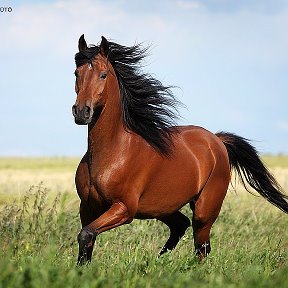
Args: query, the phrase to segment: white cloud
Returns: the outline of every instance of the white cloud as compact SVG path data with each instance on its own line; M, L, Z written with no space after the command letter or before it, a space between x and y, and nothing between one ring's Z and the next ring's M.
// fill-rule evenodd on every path
M281 103L278 98L286 93L286 75L283 76L288 64L288 38L286 37L288 24L288 11L284 10L276 14L263 14L245 10L221 13L214 13L208 6L207 1L149 1L149 10L144 3L140 9L126 1L59 0L17 5L11 14L0 17L1 37L0 54L5 73L2 79L3 83L9 83L14 89L1 88L9 97L4 97L3 107L9 106L12 98L21 100L24 96L37 101L38 105L43 106L43 115L48 114L51 108L47 103L58 103L62 98L60 107L71 107L71 101L69 97L73 92L73 76L72 72L73 56L77 48L78 37L84 33L88 43L98 44L101 34L123 45L132 45L135 41L153 43L152 64L147 68L166 84L178 85L182 89L181 100L188 106L189 115L185 115L188 123L206 124L220 129L231 126L253 131L251 135L259 132L257 127L262 126L267 107L259 99L270 99L269 89L263 88L266 80L275 78L279 74L279 83L270 83L273 88L273 101ZM21 81L14 78L15 72L11 67L10 58L15 63L23 63L27 66L21 70ZM283 121L271 133L288 130L287 122ZM286 119L286 114L269 110L276 119ZM40 73L32 68L39 67L40 61L45 62L45 68ZM31 81L31 75L38 76L33 86L22 86ZM33 54L40 50L42 57L29 57L29 51ZM16 117L26 117L23 109L19 109ZM58 122L53 124L60 131L67 131ZM256 114L254 119L247 125L247 116ZM55 54L62 65L55 68ZM223 106L226 110L235 112L227 115L223 112ZM26 60L21 62L20 56L25 54ZM255 90L261 97L255 97ZM56 83L54 78L62 79ZM49 91L43 87L52 87ZM50 81L54 85L47 85Z
M244 56L251 58L250 61L264 62L271 61L288 61L287 57L288 43L287 37L284 37L288 23L288 13L273 15L257 15L241 12L231 15L226 14L222 15L210 13L196 12L205 5L198 1L186 1L180 0L175 3L167 2L172 10L166 9L164 14L157 11L152 12L136 11L130 12L124 1L60 0L59 1L17 6L10 17L0 17L0 25L5 28L1 33L1 44L0 51L23 50L41 50L60 55L75 52L78 38L83 32L87 37L87 41L96 44L102 35L124 44L130 44L138 40L172 47L174 43L178 45L177 50L183 54L192 51L210 56L216 53L230 61L235 61ZM175 5L184 9L172 9ZM191 14L188 13L185 9L191 10Z
M35 50L42 49L50 51L48 52L60 53L64 50L69 51L72 47L75 48L75 34L78 38L83 32L99 35L103 30L118 25L122 22L125 17L125 13L112 4L108 4L87 0L79 1L75 0L73 1L57 1L53 3L44 3L36 5L31 4L29 5L18 6L10 17L0 18L0 25L6 27L2 32L3 44L0 49L10 51L13 47L17 50L20 46L22 50L29 49Z
M77 46L78 37L84 33L88 42L96 45L102 35L117 41L128 45L138 40L141 42L147 40L150 44L153 39L157 39L157 43L161 42L161 39L167 39L174 31L174 22L157 13L144 14L140 10L137 14L127 12L124 5L120 5L118 1L112 2L86 0L80 1L76 0L68 1L62 0L60 1L18 6L10 17L0 17L0 27L6 27L1 34L1 42L0 53L25 51L39 51L51 53L61 56L74 53Z

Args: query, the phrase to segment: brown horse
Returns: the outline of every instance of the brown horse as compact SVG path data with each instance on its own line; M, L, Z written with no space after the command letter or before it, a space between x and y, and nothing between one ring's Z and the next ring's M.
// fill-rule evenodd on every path
M127 47L108 41L103 37L100 46L87 46L83 34L79 40L79 52L75 55L76 67L76 86L77 100L72 109L76 124L88 125L88 149L78 167L75 179L77 191L81 200L80 209L82 229L78 236L79 248L78 265L91 261L93 247L97 235L107 230L129 223L135 218L140 219L155 218L166 224L170 229L170 236L160 253L173 249L190 225L189 219L178 210L188 202L193 212L192 223L196 255L202 260L211 251L209 237L211 227L218 216L230 181L231 169L235 167L244 185L249 185L282 211L288 212L287 196L283 193L275 180L263 164L253 146L245 139L230 133L223 132L214 134L198 126L174 126L175 107L177 103L169 88L164 86L150 75L141 72L141 61L146 55L147 50L138 45Z

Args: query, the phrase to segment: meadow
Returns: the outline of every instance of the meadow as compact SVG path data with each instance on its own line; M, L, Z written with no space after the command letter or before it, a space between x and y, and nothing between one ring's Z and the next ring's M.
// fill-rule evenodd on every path
M185 235L175 250L159 258L156 256L168 237L169 231L164 225L155 220L135 220L130 224L101 234L97 239L91 264L83 267L76 267L78 249L76 237L80 229L80 223L78 210L79 202L74 185L74 172L80 159L76 158L0 158L0 288L19 287L154 287L288 287L288 242L287 215L270 204L260 197L252 195L244 191L243 187L234 180L225 199L221 213L213 227L211 239L212 251L206 260L199 263L194 255L192 229L188 229ZM288 195L288 156L267 156L262 157ZM188 207L183 207L183 212L191 217L191 213Z

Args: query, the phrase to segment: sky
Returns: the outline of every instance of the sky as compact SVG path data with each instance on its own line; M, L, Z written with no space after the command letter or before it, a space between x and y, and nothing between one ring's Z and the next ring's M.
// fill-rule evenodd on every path
M11 7L12 11L0 12L0 59L1 63L0 79L0 98L1 102L0 123L0 156L78 156L83 154L87 147L87 127L75 125L71 110L76 98L74 90L74 56L77 51L78 40L81 34L85 34L86 41L91 44L98 44L103 36L125 46L130 46L139 42L151 47L150 56L146 59L144 71L150 73L164 84L178 86L173 91L175 95L185 106L179 110L182 118L177 122L182 125L192 124L201 126L213 132L222 131L232 132L252 140L259 153L288 154L288 39L287 35L288 19L288 0L245 0L241 1L223 0L136 0L132 1L124 0L70 0L32 1L0 0L0 11L2 7Z

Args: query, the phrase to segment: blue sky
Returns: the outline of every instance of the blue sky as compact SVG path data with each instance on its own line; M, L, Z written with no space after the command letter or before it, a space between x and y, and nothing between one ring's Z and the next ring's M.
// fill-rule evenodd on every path
M0 0L0 7L12 6L13 12L0 14L1 43L0 47L1 73L0 156L67 156L83 154L86 149L87 127L74 125L71 108L75 101L74 84L74 55L77 51L77 42L80 35L84 33L88 43L98 44L102 35L128 47L138 41L152 46L151 55L147 60L145 69L167 85L176 85L175 94L187 107L180 110L182 117L179 124L193 124L202 126L213 132L222 130L232 132L253 140L258 150L263 153L288 153L288 80L288 39L287 35L288 19L288 1L247 0L241 1L216 0L198 1L179 0L139 1L112 0L100 1L84 0L26 1Z

